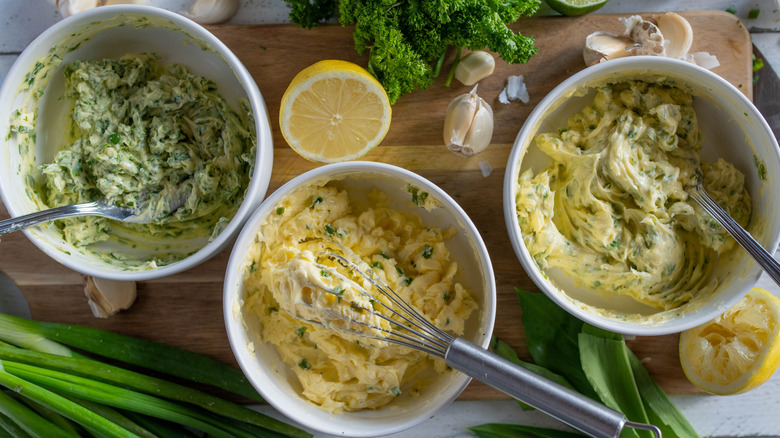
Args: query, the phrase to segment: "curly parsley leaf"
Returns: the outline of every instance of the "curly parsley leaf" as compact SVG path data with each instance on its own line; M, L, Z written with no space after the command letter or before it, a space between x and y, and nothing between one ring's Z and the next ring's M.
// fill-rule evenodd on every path
M290 20L304 27L312 27L333 16L330 6L338 5L339 21L342 26L354 26L353 37L358 54L368 53L369 58L367 68L384 87L392 104L404 94L430 86L438 70L437 65L450 47L481 50L486 48L496 53L508 63L524 63L537 52L533 38L512 31L506 25L517 21L520 17L533 15L539 8L540 0L338 0L285 0L291 7Z

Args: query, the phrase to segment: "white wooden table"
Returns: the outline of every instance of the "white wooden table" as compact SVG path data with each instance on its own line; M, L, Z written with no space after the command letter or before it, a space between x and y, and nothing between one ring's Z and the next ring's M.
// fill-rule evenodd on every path
M673 400L687 417L699 434L713 437L780 436L780 373L776 373L767 383L747 394L727 397L707 396L674 396ZM733 7L751 33L754 43L765 55L765 59L775 70L780 71L780 0L747 1L743 0L612 0L597 13L611 13L630 14L636 12L655 12L681 10L723 10ZM433 418L414 429L394 436L402 437L474 437L465 427L491 422L519 424L544 427L561 428L558 423L541 413L523 411L511 400L493 401L458 401ZM20 52L41 32L62 18L48 0L0 0L0 76L5 75ZM238 13L227 23L240 24L267 24L288 22L288 8L282 0L243 0ZM177 12L187 9L191 1L175 0L147 0L147 3ZM764 274L757 285L780 295L780 288ZM748 12L755 9L761 10L757 19L748 19ZM272 415L279 416L269 406L258 408ZM542 14L556 14L543 5Z

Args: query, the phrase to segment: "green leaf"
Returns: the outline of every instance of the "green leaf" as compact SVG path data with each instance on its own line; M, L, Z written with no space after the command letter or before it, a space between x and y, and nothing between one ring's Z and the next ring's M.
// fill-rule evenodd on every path
M598 401L598 396L590 384L580 364L580 351L578 343L578 336L582 328L583 323L562 309L543 294L524 291L516 288L516 292L522 308L522 322L525 330L526 342L530 353L536 364L562 376L580 393Z
M518 425L490 423L471 427L467 428L481 438L580 438L584 436L580 434L552 429L548 429L528 426Z
M684 416L668 397L661 387L650 375L633 352L628 349L628 357L639 392L645 404L651 422L660 428L664 437L674 437L699 438L698 434Z
M493 336L491 342L491 346L494 352L500 356L517 364L539 375L575 391L576 390L564 377L536 364L526 362L520 359L514 349L508 344ZM521 405L529 406L524 403L521 402Z
M616 340L611 333L606 337L595 334L598 330L592 330L586 327L579 335L579 345L582 367L589 381L605 405L622 413L631 421L647 424L649 421L630 366L627 353L628 349L622 339ZM625 428L621 436L638 436L652 438L652 434L647 431L637 431Z

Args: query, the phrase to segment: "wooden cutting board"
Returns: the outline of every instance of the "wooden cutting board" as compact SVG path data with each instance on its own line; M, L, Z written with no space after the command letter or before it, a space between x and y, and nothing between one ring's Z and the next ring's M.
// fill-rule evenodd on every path
M508 65L498 59L495 74L479 83L479 94L493 106L496 124L492 145L483 153L467 160L448 152L442 143L443 112L451 99L470 90L455 80L450 88L444 87L442 76L428 89L402 97L393 108L393 123L383 144L364 158L390 163L415 171L442 187L465 209L482 234L494 263L498 292L498 310L494 333L519 351L521 358L530 359L524 345L521 312L513 289L538 290L524 272L509 243L502 210L502 186L505 165L516 134L532 109L554 86L584 67L582 49L586 34L600 30L622 33L623 27L616 15L590 15L577 18L556 17L525 19L513 25L513 29L535 37L539 52L526 65ZM105 320L93 318L84 296L81 276L46 257L20 232L3 237L0 243L0 269L16 281L27 298L35 319L93 326L179 346L236 364L228 344L222 317L222 280L229 254L229 248L197 268L167 278L139 283L139 297L131 309ZM234 51L255 78L268 107L274 137L275 155L269 194L286 181L319 165L303 160L286 145L278 129L278 104L288 83L298 71L319 60L330 58L349 60L365 66L365 58L355 54L351 30L333 24L308 31L292 25L247 26L214 26L209 29ZM684 12L695 33L693 51L705 51L716 55L721 65L713 70L752 97L751 41L748 32L735 16L721 11ZM670 393L683 394L696 392L681 372L677 354L677 336L637 338L628 342L660 384ZM496 100L509 74L523 74L532 102L502 105ZM460 397L464 399L492 399L506 396L476 381ZM494 171L484 178L477 163L487 160ZM9 217L4 207L0 206L0 218ZM450 52L443 76L454 55Z

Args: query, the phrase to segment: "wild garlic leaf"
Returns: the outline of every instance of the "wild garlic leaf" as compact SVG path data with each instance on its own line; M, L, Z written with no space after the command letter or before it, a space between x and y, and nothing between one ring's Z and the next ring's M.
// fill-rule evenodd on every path
M524 291L516 288L516 292L522 308L522 321L525 331L526 343L530 353L536 364L562 376L579 392L598 401L598 397L588 381L580 365L580 354L578 339L583 323L558 306L543 294Z

